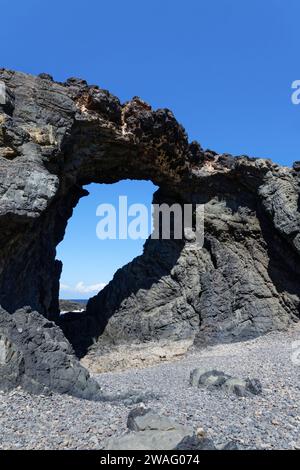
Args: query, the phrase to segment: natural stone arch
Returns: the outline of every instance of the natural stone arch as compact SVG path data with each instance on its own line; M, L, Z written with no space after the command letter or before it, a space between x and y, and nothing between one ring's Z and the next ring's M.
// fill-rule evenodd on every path
M161 259L152 242L146 243L144 255L117 273L116 277L88 306L89 326L103 334L103 340L144 341L150 337L158 339L165 333L173 339L190 333L197 342L221 340L252 336L286 326L299 317L299 252L300 248L299 193L297 164L293 169L278 166L267 160L231 156L203 150L197 142L189 143L184 130L169 110L153 110L138 97L123 105L117 98L96 86L89 86L84 80L70 79L63 83L56 83L46 74L36 77L1 69L0 78L6 85L6 99L0 110L0 305L10 313L27 305L49 319L58 322L58 291L61 266L55 259L55 247L62 240L67 222L77 202L85 194L82 186L91 183L114 183L124 178L150 180L160 188L157 196L160 200L205 204L205 247L191 255L185 242L157 244L159 252L173 258L160 278L160 270L156 268ZM158 274L155 282L145 287L134 280L134 272L138 268L140 281L147 279L147 265ZM126 289L120 293L116 286L126 278ZM152 306L153 298L161 295L161 302ZM119 333L119 325L128 333L122 338Z
M189 148L185 134L170 112L164 110L153 112L150 107L137 98L122 107L117 98L95 87L88 87L84 81L71 79L64 85L51 82L48 78L36 78L4 71L2 77L7 85L7 94L12 103L2 116L4 141L3 156L2 214L1 222L5 229L2 233L3 247L9 239L11 252L7 253L6 247L1 257L2 263L0 286L2 286L0 297L2 306L11 311L28 304L50 318L55 319L58 313L57 294L60 265L54 262L56 245L62 240L67 221L80 197L86 194L81 186L91 183L112 183L124 178L139 179L151 179L155 184L168 186L169 190L176 186L186 171L185 151Z

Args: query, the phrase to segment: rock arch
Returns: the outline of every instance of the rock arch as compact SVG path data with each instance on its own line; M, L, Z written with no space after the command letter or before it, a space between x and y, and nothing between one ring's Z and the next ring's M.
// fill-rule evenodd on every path
M63 238L66 225L78 200L86 194L82 186L91 183L114 183L124 178L150 180L160 188L156 196L159 201L205 203L205 244L203 250L191 252L186 242L167 243L147 241L143 255L119 271L112 282L97 296L90 300L87 311L89 322L87 329L93 328L104 334L103 340L131 341L168 336L174 339L191 335L197 343L253 336L273 329L284 328L298 318L300 293L299 280L300 223L299 216L299 176L297 164L293 169L278 166L269 160L235 157L202 149L197 142L189 143L185 131L168 109L154 110L137 96L124 105L108 92L74 77L63 83L58 83L45 73L37 77L1 69L0 78L6 89L5 103L0 106L0 304L10 314L27 305L48 319L58 323L58 290L61 265L55 258L55 248Z

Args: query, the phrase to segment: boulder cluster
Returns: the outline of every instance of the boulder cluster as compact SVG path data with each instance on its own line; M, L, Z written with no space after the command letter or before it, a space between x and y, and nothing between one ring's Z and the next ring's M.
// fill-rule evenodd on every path
M249 396L261 394L262 388L260 381L257 379L248 379L250 378L242 379L237 377L233 377L221 371L215 370L211 370L196 368L191 372L190 377L190 384L193 386L199 386L197 387L205 386L209 388L216 389L221 389L229 392L234 393L238 396Z

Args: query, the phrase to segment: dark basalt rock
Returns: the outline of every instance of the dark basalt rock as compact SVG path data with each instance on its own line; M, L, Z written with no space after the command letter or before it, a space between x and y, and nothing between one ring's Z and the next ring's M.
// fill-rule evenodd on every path
M177 339L190 338L197 344L246 338L277 329L283 329L299 318L300 231L298 163L292 168L281 167L268 160L220 155L211 150L205 150L196 142L189 143L185 131L168 109L154 110L137 96L124 104L108 92L79 79L70 78L66 83L56 83L47 73L36 77L0 68L0 80L6 85L6 101L0 109L0 305L11 314L27 305L48 319L60 324L73 344L77 342L82 355L99 336L98 346L129 341L143 341L166 338ZM86 315L68 322L67 329L59 317L58 293L61 264L56 258L56 246L63 238L67 222L80 198L86 195L83 185L90 183L113 183L125 178L150 180L159 187L155 201L205 204L205 241L203 249L199 251L189 240L147 240L143 254L117 272L112 282L88 303ZM22 361L11 345L15 370L23 367Z
M103 398L98 383L91 378L86 370L75 357L71 346L64 336L60 328L29 308L19 309L12 315L0 308L0 389L7 391L19 386L32 393L48 394L52 391L60 393L70 393L75 396L81 398L99 400Z
M262 385L258 379L248 379L250 378L242 379L237 377L233 377L221 371L215 370L205 370L200 368L196 368L190 372L190 385L200 387L204 386L211 389L221 389L228 392L236 394L237 396L250 397L256 395L262 394Z
M193 435L191 436L187 436L176 446L175 450L217 450L217 449L212 439L206 438L199 439L197 436Z

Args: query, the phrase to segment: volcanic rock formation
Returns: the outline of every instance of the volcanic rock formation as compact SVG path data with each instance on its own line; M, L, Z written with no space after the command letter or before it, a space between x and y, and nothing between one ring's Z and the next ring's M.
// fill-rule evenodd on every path
M293 169L279 166L268 160L232 156L202 149L197 142L189 143L185 131L168 109L154 110L137 96L124 104L108 92L83 80L72 78L63 83L54 82L51 76L43 74L37 77L1 69L0 79L5 85L6 95L0 108L0 304L9 315L27 305L47 319L61 325L69 339L83 354L96 339L100 345L168 338L175 339L192 338L197 344L255 336L276 329L285 328L299 317L300 271L299 165L295 164ZM189 240L147 240L143 254L118 271L112 281L95 297L88 302L86 315L60 320L58 298L61 263L56 257L56 246L63 239L66 226L79 199L88 193L82 186L92 183L113 183L126 178L151 181L160 188L155 195L156 202L170 202L205 204L205 241L202 250ZM28 316L26 308L21 315Z
M74 396L87 399L104 399L98 383L89 376L88 372L76 359L71 346L64 336L60 328L36 312L32 312L30 308L19 309L12 315L0 308L0 388L5 391L9 391L15 387L20 386L29 392L47 394L53 391L60 393L66 393L71 392Z

